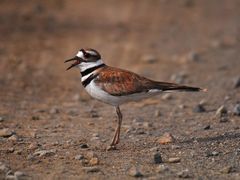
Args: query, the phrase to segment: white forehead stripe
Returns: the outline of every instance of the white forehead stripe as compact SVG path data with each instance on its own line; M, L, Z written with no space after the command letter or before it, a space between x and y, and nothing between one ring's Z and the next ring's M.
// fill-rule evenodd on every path
M92 55L96 55L95 56L97 55L96 52L92 51L88 51L86 52Z
M81 58L83 58L84 57L82 51L78 51L77 55L75 55Z

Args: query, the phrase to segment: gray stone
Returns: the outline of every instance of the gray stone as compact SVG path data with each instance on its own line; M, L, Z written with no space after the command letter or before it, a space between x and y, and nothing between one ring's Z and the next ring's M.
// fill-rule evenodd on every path
M0 122L3 122L5 120L4 117L0 116Z
M223 168L219 171L224 174L228 174L234 172L235 171L234 167L230 166L227 166Z
M5 179L6 180L17 180L16 176L12 175L7 175Z
M167 166L166 166L162 164L160 165L156 168L156 172L159 173L165 172L170 170L169 169Z
M82 155L77 155L73 158L76 160L83 160L84 158L84 156Z
M220 117L219 121L220 123L224 123L229 121L229 118L227 116L224 116Z
M172 95L169 93L167 93L163 95L162 98L164 100L168 100L172 99Z
M218 156L219 154L219 152L215 151L211 151L213 152L207 152L206 156L209 157L214 156Z
M191 62L196 62L200 60L200 56L197 52L193 51L189 52L186 56L186 61L191 61L189 62L193 61Z
M14 132L8 128L2 128L4 129L0 129L0 137L10 137Z
M177 176L180 178L190 178L191 176L190 177L189 170L187 169L184 170L179 172L178 171Z
M99 116L97 111L93 110L91 110L90 113L91 118L98 118Z
M156 117L160 117L161 115L161 114L160 110L156 110L154 113L155 118Z
M133 167L129 169L129 175L133 177L143 177L143 174L137 169L139 168Z
M206 112L206 110L202 104L198 104L193 108L193 112L199 113Z
M202 129L207 130L211 129L211 126L209 125L207 125Z
M172 163L177 163L181 161L181 158L177 157L173 157L169 158L167 162Z
M171 81L173 81L177 83L181 83L180 84L185 82L186 77L187 79L187 74L185 72L181 72L177 74L173 74L171 77Z
M60 111L58 108L54 107L52 107L49 112L51 114L58 114Z
M141 58L142 62L152 64L157 62L157 57L154 56L150 54L148 55L146 55Z
M240 77L236 77L238 78L234 79L234 88L239 88L240 86Z
M32 155L41 157L44 156L50 156L55 154L56 152L56 150L54 149L52 150L42 150L34 152L34 154Z
M0 173L7 173L10 169L10 167L9 167L3 163L1 161L0 163Z
M81 145L80 143L80 148L85 149L89 148L89 147L86 143L82 143Z
M16 171L14 174L15 177L19 178L25 176L27 175L23 172L21 171L20 171Z
M18 136L14 134L7 139L10 141L18 141Z
M155 164L159 164L164 162L163 161L160 153L158 152L153 155L153 160Z
M236 104L233 110L233 114L237 116L240 116L240 103L239 103L237 104Z
M96 167L85 167L81 168L86 172L89 173L93 173L101 171L100 170L100 168Z

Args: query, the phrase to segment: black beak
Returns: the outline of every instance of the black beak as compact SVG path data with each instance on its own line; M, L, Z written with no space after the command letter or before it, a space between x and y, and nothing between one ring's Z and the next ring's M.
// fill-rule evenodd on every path
M75 61L72 65L67 68L66 70L68 70L74 67L82 62L82 59L80 57L76 56L72 58L65 61L64 63L72 61Z

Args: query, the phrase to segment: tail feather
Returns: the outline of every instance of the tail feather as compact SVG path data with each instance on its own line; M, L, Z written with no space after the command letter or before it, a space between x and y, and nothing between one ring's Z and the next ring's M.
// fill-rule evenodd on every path
M203 89L199 87L195 87L182 85L173 83L159 82L155 82L156 87L154 88L156 88L163 91L180 91L195 92L201 91L206 92L207 90L208 89Z

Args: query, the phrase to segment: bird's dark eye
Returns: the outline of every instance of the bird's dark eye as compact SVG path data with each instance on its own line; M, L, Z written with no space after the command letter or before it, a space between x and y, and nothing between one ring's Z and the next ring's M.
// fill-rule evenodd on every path
M89 58L90 56L90 54L86 53L84 54L85 58Z

